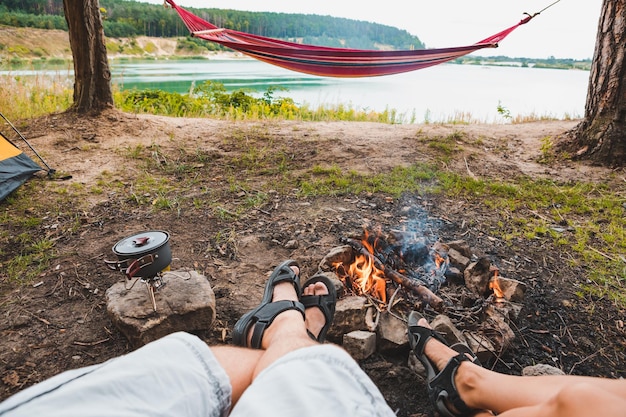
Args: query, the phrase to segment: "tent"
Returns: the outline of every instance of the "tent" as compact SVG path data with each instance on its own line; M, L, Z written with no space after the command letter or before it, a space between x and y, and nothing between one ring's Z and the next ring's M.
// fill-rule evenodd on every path
M35 173L43 169L31 159L28 155L24 153L4 135L0 131L0 202L10 193L21 185Z

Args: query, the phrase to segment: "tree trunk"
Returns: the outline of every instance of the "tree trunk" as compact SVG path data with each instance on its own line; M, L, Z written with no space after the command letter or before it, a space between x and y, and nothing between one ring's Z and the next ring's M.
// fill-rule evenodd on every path
M577 157L591 160L599 164L613 166L624 166L626 159L626 7L626 0L603 0L594 55L590 75L584 118L570 133L574 152Z
M75 78L73 98L74 102L70 109L81 113L94 112L98 113L103 110L113 107L113 98L111 86L111 75L108 62L104 34L99 5L99 0L63 0L64 11L69 31L69 37L73 58Z

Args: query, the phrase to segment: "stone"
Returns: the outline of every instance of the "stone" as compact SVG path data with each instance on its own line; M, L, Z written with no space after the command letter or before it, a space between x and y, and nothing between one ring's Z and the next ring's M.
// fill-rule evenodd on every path
M526 284L520 281L500 276L492 278L492 281L497 281L499 287L503 294L503 296L506 300L519 303L523 301L526 290Z
M515 334L507 323L502 315L498 314L490 314L487 309L487 317L483 324L485 334L489 334L491 342L492 342L496 352L503 352L509 347L515 338Z
M427 372L424 366L420 361L413 353L414 352L410 352L409 354L407 363L410 370L414 372L417 375L425 379L426 379L427 375Z
M485 337L475 333L465 333L465 339L467 344L470 348L476 355L483 366L490 366L496 358L495 348L494 347L490 340Z
M441 334L442 337L446 340L449 345L466 341L463 335L454 325L448 316L440 314L433 319L430 324L433 329L434 330Z
M348 296L338 300L336 304L336 309L333 324L329 329L327 336L328 340L337 343L341 343L343 339L343 335L356 330L368 330L368 326L366 322L366 313L367 309L372 307L368 303L367 298L360 296Z
M471 249L469 245L466 241L462 240L457 240L455 241L451 241L446 243L449 248L454 250L458 252L463 256L469 259L471 259L472 255L472 253Z
M350 265L354 260L354 252L351 246L347 245L332 248L326 256L320 261L319 268L322 271L335 271L334 264L340 263L344 265Z
M448 251L448 258L450 263L453 267L457 267L459 270L463 271L470 265L471 261L470 259L459 252L455 249L451 248Z
M464 283L464 277L463 272L462 272L456 267L452 266L448 266L445 271L444 275L448 282L450 282L457 285L463 285Z
M366 359L376 351L376 333L362 330L358 330L347 333L343 336L342 345L345 350L356 360L361 360Z
M134 284L123 281L112 285L106 292L107 313L115 326L129 341L136 348L174 332L182 331L191 332L211 329L216 316L215 303L215 295L207 278L193 270L182 269L165 273L162 278L164 285L155 294L155 298L157 310L155 312L146 283L137 280Z
M379 350L382 352L396 350L408 346L407 330L407 326L406 322L386 311L381 313L380 314L377 330Z
M487 294L489 281L493 275L490 262L487 258L483 257L472 263L465 269L464 274L465 284L468 289L479 296L483 296Z
M536 365L528 366L522 369L522 376L530 376L551 375L565 375L565 373L560 369L550 365L544 364L538 364Z
M524 305L511 302L504 300L498 300L493 302L486 307L486 314L491 315L497 314L514 322L518 319Z

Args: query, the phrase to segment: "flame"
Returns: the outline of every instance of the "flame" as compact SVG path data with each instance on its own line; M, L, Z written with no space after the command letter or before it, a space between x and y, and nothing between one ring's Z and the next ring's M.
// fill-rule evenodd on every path
M497 299L504 299L505 297L504 293L501 289L497 269L496 271L495 269L493 278L491 279L489 283L489 288L494 291L493 292Z
M439 253L435 251L434 254L434 261L437 268L438 270L446 261L446 259L439 254Z
M356 255L354 262L347 266L342 263L337 263L333 264L335 270L341 273L346 279L350 281L352 289L358 294L368 294L386 304L386 280L384 271L376 267L373 256L378 239L376 236L371 244L369 240L370 235L367 230L364 230L364 235L361 241L364 247L372 256L361 254Z
M384 302L386 301L385 280L384 272L375 266L372 258L364 255L358 255L353 263L348 267L347 272L350 276L355 286L357 287L361 294L370 294L376 298Z

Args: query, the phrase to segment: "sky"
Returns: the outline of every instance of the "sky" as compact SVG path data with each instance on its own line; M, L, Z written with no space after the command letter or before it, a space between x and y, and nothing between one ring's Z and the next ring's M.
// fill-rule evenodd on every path
M403 29L416 36L429 48L437 48L472 44L519 22L525 12L533 14L550 5L554 0L393 0L377 1L367 0L173 0L181 7L233 9L237 10L328 15L384 24ZM528 23L518 28L504 40L496 50L488 49L474 53L483 56L502 55L512 57L545 58L549 57L583 59L592 58L593 54L602 0L560 0ZM163 4L163 0L140 0L148 3Z

